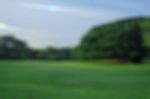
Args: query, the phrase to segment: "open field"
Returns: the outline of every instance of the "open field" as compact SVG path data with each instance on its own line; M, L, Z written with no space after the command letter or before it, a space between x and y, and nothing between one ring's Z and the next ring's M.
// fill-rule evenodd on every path
M108 63L102 62L64 62L32 61L0 61L0 99L150 99L150 68L149 63L139 65L127 64L122 65L120 64L116 65L112 65Z

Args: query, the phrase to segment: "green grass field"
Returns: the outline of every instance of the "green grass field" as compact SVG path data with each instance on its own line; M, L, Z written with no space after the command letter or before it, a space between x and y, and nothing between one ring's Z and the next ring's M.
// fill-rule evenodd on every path
M150 99L150 68L149 63L138 65L128 64L120 65L122 64L114 65L104 62L64 62L32 61L0 61L0 99Z

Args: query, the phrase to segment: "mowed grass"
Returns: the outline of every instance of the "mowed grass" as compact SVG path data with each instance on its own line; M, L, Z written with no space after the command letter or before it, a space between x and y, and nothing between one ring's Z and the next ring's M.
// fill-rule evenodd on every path
M58 62L38 61L0 61L0 99L150 99L150 68L149 63L139 65L127 64L112 64L105 62Z

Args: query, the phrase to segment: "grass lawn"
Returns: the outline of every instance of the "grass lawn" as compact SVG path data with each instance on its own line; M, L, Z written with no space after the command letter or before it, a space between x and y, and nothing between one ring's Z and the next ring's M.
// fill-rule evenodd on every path
M112 64L114 65L104 62L58 62L38 61L0 61L0 99L150 99L150 63L140 64L142 65L124 64L125 65L117 64L119 65Z

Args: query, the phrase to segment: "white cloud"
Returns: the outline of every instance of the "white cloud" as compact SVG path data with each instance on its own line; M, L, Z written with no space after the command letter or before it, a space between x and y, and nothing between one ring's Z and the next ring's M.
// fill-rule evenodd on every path
M3 34L7 34L18 33L22 30L19 28L14 26L8 25L2 22L0 24L0 34L2 35Z
M24 40L27 41L30 46L37 47L54 46L62 47L63 46L72 46L76 45L89 28L97 24L101 24L105 22L109 22L116 19L137 14L142 14L139 11L140 8L142 12L143 13L148 13L147 10L143 10L144 8L149 6L141 6L142 2L142 1L137 2L138 0L133 1L129 0L106 0L102 1L100 0L86 1L86 0L80 4L79 4L81 0L77 0L72 2L72 0L0 0L0 34L3 35L7 34L14 35L19 38ZM91 2L91 5L88 5L89 2ZM122 15L122 13L124 14L126 15ZM79 3L74 3L77 2ZM134 13L129 13L132 12Z
M70 47L75 45L71 44L74 43L74 39L73 42L72 41L72 40L75 36L74 37L70 37L70 34L69 36L65 35L63 36L57 33L50 33L46 31L42 30L31 29L25 28L20 27L8 24L1 22L0 23L0 36L4 35L8 35L15 36L15 37L20 39L26 42L28 45L29 46L33 48L44 48L49 46L62 47Z
M2 23L0 23L0 30L6 29L7 28L6 24Z
M69 6L59 5L49 4L51 5L38 4L34 3L30 3L22 2L24 3L19 3L20 6L27 8L38 10L43 10L51 12L57 12L69 15L79 16L81 17L85 17L100 18L107 18L114 17L118 17L122 16L122 13L108 10L98 10L85 8L79 7Z
M40 39L42 32L41 31L32 29L27 29L12 25L9 25L5 23L1 22L0 23L0 36L5 35L9 35L14 36L27 42L28 45L32 47L37 47L38 48L46 46L44 45L46 44L42 45L44 44L40 44L40 41L41 37Z

